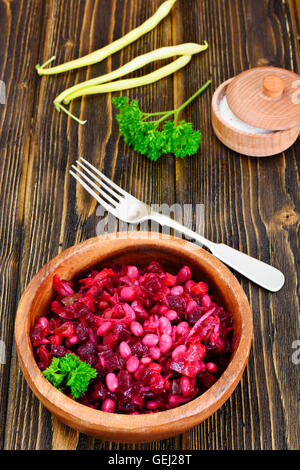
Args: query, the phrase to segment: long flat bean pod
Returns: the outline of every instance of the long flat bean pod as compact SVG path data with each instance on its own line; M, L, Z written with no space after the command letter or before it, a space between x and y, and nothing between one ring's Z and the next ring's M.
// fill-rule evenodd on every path
M188 43L175 46L163 47L137 57L114 71L92 79L82 82L63 91L54 101L55 104L64 102L66 105L75 97L77 92L84 92L85 89L117 79L129 74L143 67L152 62L176 56L187 55L193 55L201 52L207 49L208 45L206 41L203 45Z
M176 0L167 0L160 6L154 14L141 25L120 38L107 45L102 48L95 51L80 58L75 59L53 67L44 68L55 59L55 56L50 59L42 65L37 65L36 68L39 75L50 75L62 73L67 71L94 64L99 62L122 49L135 41L139 38L152 30L168 15Z
M94 86L80 90L74 94L72 99L85 95L92 95L96 94L113 92L135 88L153 83L169 75L186 66L190 61L192 57L191 55L184 55L167 65L162 67L151 73L141 77L122 80L117 81ZM62 110L69 115L79 123L84 125L86 121L82 121L72 114L63 106L59 103L54 103L58 111Z

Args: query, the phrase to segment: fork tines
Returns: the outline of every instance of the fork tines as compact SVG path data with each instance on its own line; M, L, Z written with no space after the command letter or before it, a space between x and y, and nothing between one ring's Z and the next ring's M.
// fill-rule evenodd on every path
M126 197L126 192L114 183L90 163L83 158L79 158L76 162L80 169L73 164L69 172L106 210L111 211L112 208L115 209L123 198Z

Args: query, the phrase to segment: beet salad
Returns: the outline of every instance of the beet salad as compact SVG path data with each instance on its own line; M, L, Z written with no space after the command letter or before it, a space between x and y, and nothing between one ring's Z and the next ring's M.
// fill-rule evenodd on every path
M143 267L130 265L112 266L102 269L93 269L73 283L53 275L53 299L50 312L41 317L31 329L30 337L38 367L52 384L68 396L89 407L112 413L132 414L151 413L167 410L191 401L209 389L218 379L229 363L234 346L233 321L232 315L216 302L205 282L192 280L191 268L184 266L175 274L166 271L159 262L154 261Z

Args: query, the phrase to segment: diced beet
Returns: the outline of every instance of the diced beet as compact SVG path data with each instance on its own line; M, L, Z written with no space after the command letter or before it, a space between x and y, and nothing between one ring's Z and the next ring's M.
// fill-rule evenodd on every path
M31 328L30 335L30 339L32 343L33 347L35 347L39 345L45 335L45 329L40 326L33 326L35 327Z
M132 374L131 374L126 370L120 370L118 374L119 386L120 389L126 389L132 386L133 380Z
M196 323L206 310L205 308L199 306L192 310L188 316L189 323L190 325L194 325Z
M136 411L137 411L138 407L136 404L128 402L119 401L118 404L118 406L119 412L128 414L129 413Z
M167 301L169 309L174 310L180 313L185 311L186 306L186 302L182 296L167 296Z
M80 359L86 362L92 366L94 366L98 361L97 351L94 344L93 343L89 341L77 349L77 354L79 355Z
M89 327L94 328L97 326L97 318L93 313L89 312L85 315L84 321L85 319L85 322Z
M127 327L127 326L121 323L117 323L113 326L112 331L112 333L117 336L117 340L120 342L129 340L132 336L131 332L130 331Z
M66 352L66 348L64 346L60 345L52 345L51 348L51 355L55 357L61 357L65 356Z
M50 334L54 334L54 331L61 325L62 321L61 319L51 318L48 323L48 333Z
M200 372L197 377L197 382L200 387L204 391L208 390L212 385L216 382L217 378L216 376L207 371L203 372Z
M181 373L184 367L184 362L175 361L171 359L167 362L167 368L172 371L179 373Z
M152 261L152 262L147 265L149 266L146 266L146 271L149 273L155 273L159 274L163 272L164 271L162 265L157 261Z
M155 374L150 380L150 387L153 392L157 395L159 395L164 392L165 388L165 381L163 377L159 374Z
M148 273L141 277L140 278L140 285L143 292L147 295L151 296L156 293L162 290L163 288L163 281L157 273L151 272L153 273Z
M125 360L117 353L114 353L110 348L109 350L98 353L100 358L100 361L103 367L107 373L116 371L122 369L125 364Z
M79 323L76 328L76 333L80 342L84 342L88 340L89 336L88 331L88 327L83 323Z
M142 344L141 340L137 340L134 344L131 345L131 350L132 354L140 358L144 356L148 356L150 351L150 349L149 347Z
M91 392L91 397L93 400L97 400L102 399L100 400L105 400L107 396L107 389L105 385L100 381L99 380L96 384L95 383Z

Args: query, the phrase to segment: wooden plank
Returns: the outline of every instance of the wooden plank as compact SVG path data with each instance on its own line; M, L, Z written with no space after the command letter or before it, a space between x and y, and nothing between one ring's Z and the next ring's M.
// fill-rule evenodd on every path
M205 226L206 236L214 241L228 244L283 269L287 279L285 287L278 294L270 295L238 275L252 304L255 325L253 347L249 365L239 386L231 398L216 415L188 434L186 445L188 449L215 449L296 448L299 436L295 436L297 416L294 412L297 402L296 390L297 371L290 359L292 339L297 339L297 333L292 329L299 327L296 287L296 244L298 217L296 210L299 205L296 176L299 172L299 141L282 155L266 159L247 158L226 149L213 135L210 117L210 103L212 94L219 84L242 71L255 66L272 65L298 71L296 31L291 30L291 9L287 2L245 1L225 2L218 0L179 3L175 16L175 42L190 40L201 42L205 39L209 42L209 50L194 60L190 68L183 72L175 83L175 97L177 102L183 101L210 77L213 83L212 88L183 114L193 120L196 127L203 131L203 142L196 158L176 161L176 196L178 202L200 202L205 204ZM288 298L289 314L287 318L284 298ZM190 28L183 28L184 24L191 24Z
M40 2L33 0L18 5L14 2L0 1L0 49L1 53L0 68L0 79L5 85L5 104L0 103L0 181L1 187L0 210L0 231L1 235L0 258L1 262L0 323L0 338L5 344L5 364L0 364L0 391L1 397L0 420L0 447L3 446L5 422L7 410L7 403L10 407L12 402L8 402L10 365L12 355L14 315L16 306L18 286L19 262L22 255L22 229L24 206L24 199L30 142L32 110L34 105L37 79L34 68L38 55L41 20L43 13L43 6Z
M300 39L300 6L298 1L296 0L292 0L291 7L294 11L294 15L297 23L298 42Z
M95 213L96 203L71 178L67 171L79 156L84 156L127 190L149 203L172 203L174 196L173 182L174 178L173 162L170 157L156 164L126 148L119 136L118 127L114 118L110 95L90 97L74 103L71 107L72 112L88 120L86 126L82 127L62 114L58 114L53 108L52 101L59 92L69 86L86 78L99 75L126 62L134 56L171 43L170 17L144 38L108 60L87 69L54 77L42 77L38 85L39 94L33 111L34 123L30 147L25 208L23 255L20 270L22 290L40 267L64 248L96 234L97 217ZM119 37L148 18L160 4L160 0L145 3L141 0L133 2L123 1L121 6L115 1L67 1L63 3L58 1L49 2L41 41L43 45L39 60L42 62L56 53L58 63L96 49ZM71 432L56 420L41 406L28 390L20 370L15 366L13 370L14 385L10 402L20 401L23 406L12 410L8 417L6 447L20 449L73 448L85 441L85 447L97 446L103 448L112 447L111 443L97 442ZM138 98L143 109L169 109L173 103L172 80L168 78L153 86L125 93L130 99ZM18 434L14 432L20 421L25 432ZM164 444L169 448L174 448L176 439ZM153 64L150 68L154 69L161 65Z
M1 293L1 338L5 338L9 363L0 366L2 401L0 420L0 434L4 439L4 449L153 449L157 450L244 449L299 449L297 413L297 367L291 360L293 341L299 337L297 285L297 260L299 216L299 142L281 155L266 159L253 159L234 154L217 141L211 128L210 104L213 91L223 81L247 68L259 65L276 65L299 71L299 53L292 1L232 0L178 0L171 14L152 32L113 57L91 67L53 77L39 78L34 69L35 62L43 62L55 54L59 63L82 55L118 38L150 16L160 4L162 0L74 0L39 2L32 0L26 2L0 2L0 24L1 76L7 84L8 104L0 107L1 188L6 197L1 199L0 226L2 238L1 254L3 277ZM238 387L223 407L208 420L184 435L159 442L135 445L117 444L93 439L69 429L53 418L31 393L21 373L12 347L14 313L19 295L40 267L63 249L96 234L99 217L96 211L97 205L67 174L70 167L80 155L87 158L128 191L148 203L205 204L205 235L215 241L225 242L277 266L286 273L286 285L278 294L269 294L238 275L251 303L254 319L254 341L249 363ZM194 58L186 69L152 86L126 92L129 98L139 98L142 109L156 111L176 107L210 77L213 82L212 87L186 110L182 117L193 122L203 133L203 141L197 156L181 160L169 156L154 163L128 149L120 139L110 95L90 97L72 102L70 110L89 122L83 127L53 109L52 99L66 87L116 68L134 56L160 46L192 41L200 42L209 41L209 50ZM146 69L153 70L159 65L153 64ZM195 230L199 228L191 217Z

